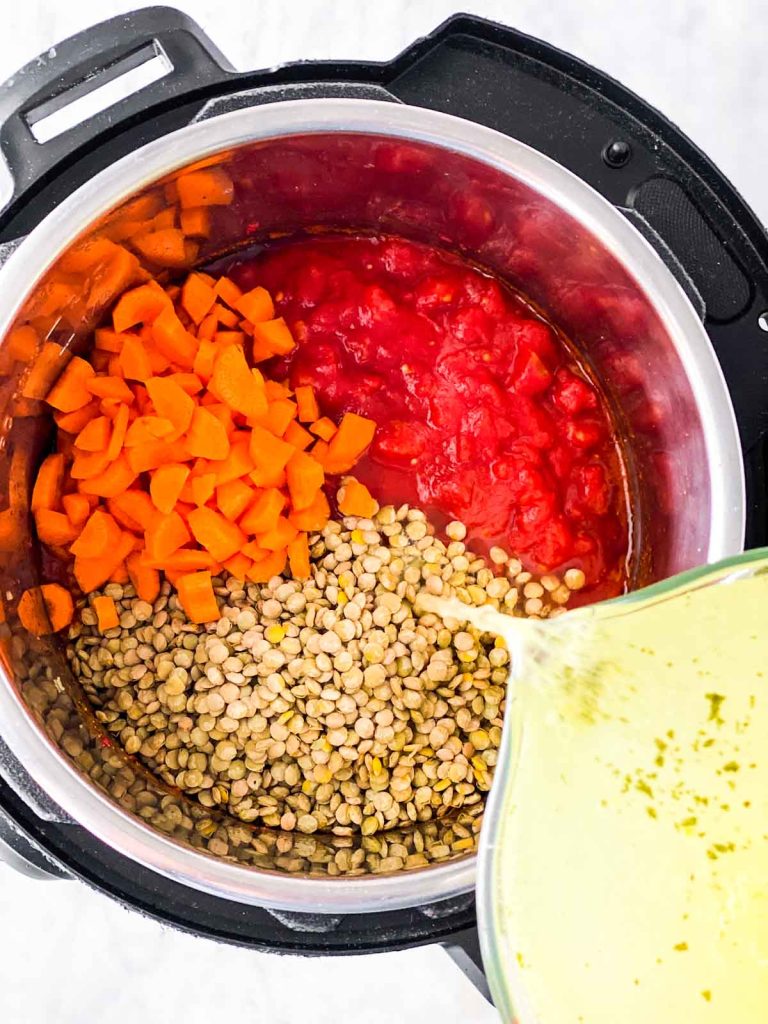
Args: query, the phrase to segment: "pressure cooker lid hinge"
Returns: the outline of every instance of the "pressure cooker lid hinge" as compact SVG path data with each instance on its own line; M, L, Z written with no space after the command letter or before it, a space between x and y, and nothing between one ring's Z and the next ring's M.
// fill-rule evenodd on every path
M325 81L320 80L304 83L285 83L259 87L210 98L195 116L190 123L198 123L239 109L292 100L337 98L368 99L398 103L403 102L382 87L371 83L350 81Z

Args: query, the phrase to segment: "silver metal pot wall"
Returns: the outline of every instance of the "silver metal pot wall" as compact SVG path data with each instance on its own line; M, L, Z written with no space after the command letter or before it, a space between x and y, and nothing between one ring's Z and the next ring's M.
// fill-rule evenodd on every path
M307 99L233 111L187 127L116 162L63 201L14 251L0 272L0 333L5 334L24 310L25 302L72 244L97 228L114 208L194 162L220 152L236 182L236 199L201 260L270 234L320 225L378 231L437 242L472 258L528 293L577 343L605 387L625 436L633 504L631 573L635 585L740 551L743 542L744 486L740 447L731 401L709 339L689 299L654 248L623 215L567 170L519 142L467 121L424 109L366 99ZM0 733L34 780L68 815L109 846L137 862L186 885L236 901L286 910L344 914L412 906L471 892L475 879L474 855L412 871L333 878L323 871L323 843L300 856L302 870L281 870L279 860L241 855L219 858L206 853L193 828L187 837L161 819L132 814L115 795L115 775L96 739L83 741L99 772L68 756L58 745L45 715L70 685L60 652L43 644L33 651L18 643L0 679ZM4 440L21 476L32 472L38 434L26 447L11 440L12 421L6 418Z

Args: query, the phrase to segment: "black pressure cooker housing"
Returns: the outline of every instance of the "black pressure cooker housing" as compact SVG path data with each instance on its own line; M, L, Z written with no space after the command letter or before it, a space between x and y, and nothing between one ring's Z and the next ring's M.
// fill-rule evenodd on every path
M458 14L388 63L302 62L264 71L237 73L194 21L172 8L153 7L114 18L71 38L27 65L0 88L0 146L13 178L13 194L0 217L0 257L76 188L122 156L199 118L277 100L332 96L377 98L443 111L501 131L533 147L571 170L624 212L657 248L698 310L722 366L734 404L741 437L747 484L746 547L762 546L768 541L765 455L768 426L768 236L754 214L714 165L674 125L623 86L573 57L529 36L475 17ZM297 953L373 952L441 941L470 976L479 960L473 896L394 911L334 916L266 910L214 897L172 881L116 853L66 816L37 786L0 741L0 855L39 878L77 877L137 911L195 934L276 952ZM173 66L168 75L50 141L38 144L30 128L37 121L159 53Z

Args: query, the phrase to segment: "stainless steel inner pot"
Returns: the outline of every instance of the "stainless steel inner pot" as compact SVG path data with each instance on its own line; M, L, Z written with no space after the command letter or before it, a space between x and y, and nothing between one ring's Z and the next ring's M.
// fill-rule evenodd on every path
M99 235L116 207L203 158L219 153L235 181L235 203L218 212L213 237L200 253L200 261L275 233L310 228L359 228L430 241L466 255L526 292L576 342L607 390L626 440L633 511L631 526L635 583L648 581L740 551L743 542L744 488L740 447L730 398L707 335L686 296L656 252L622 214L570 172L525 145L484 127L433 111L371 100L316 99L245 108L188 126L116 162L62 202L16 249L0 272L0 335L23 320L34 295L44 293L56 263L83 234ZM245 833L224 858L207 853L191 808L103 743L66 670L60 643L30 640L9 616L0 684L0 734L27 771L65 812L112 848L169 878L228 899L290 910L341 913L394 909L448 898L471 890L475 881L475 854L389 874L376 873L376 858L366 857L356 872L333 875L337 840L256 830L256 847ZM4 410L0 432L8 476L6 516L15 516L26 532L29 482L46 438L43 403L18 399L18 384L31 369L21 362L0 358ZM37 579L28 551L16 540L2 551L3 589L17 592ZM70 323L71 346L87 324Z

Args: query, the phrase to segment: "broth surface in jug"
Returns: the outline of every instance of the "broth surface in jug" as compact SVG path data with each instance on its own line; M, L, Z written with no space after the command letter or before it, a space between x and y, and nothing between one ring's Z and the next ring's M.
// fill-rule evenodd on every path
M496 947L491 953L508 999L501 1012L523 1024L645 1024L649 1021L736 1021L740 1024L765 1022L768 997L768 559L764 553L742 569L711 567L617 602L575 612L548 627L513 631L520 653L508 721L507 756L514 758L510 779L496 796L496 834L490 836L488 896Z

